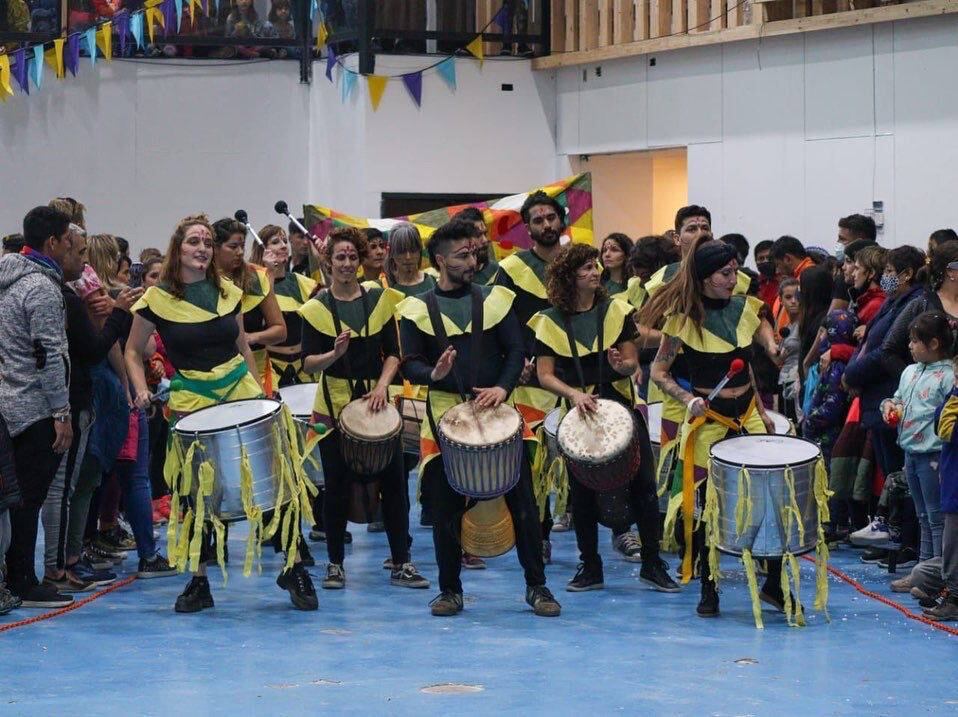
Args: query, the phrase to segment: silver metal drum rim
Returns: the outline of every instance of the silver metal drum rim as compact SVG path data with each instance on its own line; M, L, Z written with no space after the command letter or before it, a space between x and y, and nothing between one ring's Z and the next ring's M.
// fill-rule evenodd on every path
M729 436L713 443L709 451L709 456L712 461L728 467L747 468L751 471L775 470L790 467L794 468L798 466L802 466L814 462L822 458L821 450L818 444L802 437L779 434L736 434L738 435ZM790 463L755 465L744 463L733 463L724 459L716 458L714 454L714 448L723 442L749 435L759 437L771 435L783 438L787 438L793 441L801 441L810 445L815 446L818 451L817 456Z

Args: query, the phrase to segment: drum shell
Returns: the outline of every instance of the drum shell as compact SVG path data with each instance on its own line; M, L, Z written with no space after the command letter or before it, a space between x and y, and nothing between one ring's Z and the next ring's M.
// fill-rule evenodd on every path
M744 549L751 548L753 557L780 558L786 551L796 556L815 549L818 526L818 508L814 492L815 469L819 457L791 465L797 503L804 529L804 541L799 538L798 521L793 521L789 535L785 534L781 508L789 503L789 493L785 481L785 467L748 467L752 501L751 524L745 527L741 535L737 535L735 514L739 498L739 474L743 466L712 457L709 480L713 481L719 503L719 532L718 549L727 554L741 555Z
M519 481L522 460L524 460L521 422L519 427L509 439L499 443L480 446L462 444L445 436L440 423L436 432L446 476L450 486L457 492L468 497L480 499L489 499L503 495L513 488Z
M571 456L564 451L560 442L559 447L560 453L565 460L568 471L576 480L586 487L600 493L612 492L631 481L640 465L641 453L634 424L635 418L631 412L633 423L632 437L620 453L603 462L593 462Z
M416 456L420 456L420 445L421 425L426 416L426 403L425 399L412 398L400 395L396 397L396 406L401 415L403 424L402 435L402 449L404 453Z
M302 465L305 474L308 480L318 487L323 487L325 482L320 452L318 443L313 449L311 453L311 458L305 458ZM301 445L305 446L311 425L309 417L297 416L293 416L294 424L300 439Z
M272 510L275 506L280 477L277 471L279 461L290 454L289 440L283 427L281 407L277 402L276 410L269 415L245 424L203 433L190 433L173 428L174 435L181 443L184 452L194 440L200 442L193 459L193 478L191 495L195 498L198 485L198 472L202 463L209 461L213 467L214 477L212 494L206 498L206 510L226 523L247 519L241 496L241 449L245 447L252 472L252 494L254 504L263 510ZM287 491L284 505L291 497Z
M557 408L549 412L543 422L543 427L544 443L547 454L547 465L551 464L553 460L561 457L560 455L557 435L558 425L561 419L554 420L552 416L557 416L561 414L563 409Z
M396 451L400 449L402 428L389 436L378 440L371 440L353 435L340 424L337 431L341 455L348 468L357 476L368 477L376 476L387 468L394 458Z

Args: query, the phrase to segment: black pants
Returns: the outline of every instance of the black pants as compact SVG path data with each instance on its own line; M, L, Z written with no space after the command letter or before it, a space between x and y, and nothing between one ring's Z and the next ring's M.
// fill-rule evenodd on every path
M433 537L441 590L462 593L462 584L460 579L462 550L461 543L461 520L467 504L467 499L452 489L446 477L441 457L432 460L427 466L423 484L431 489L431 504L434 518ZM528 461L522 461L519 483L504 496L513 521L516 539L516 548L520 564L523 568L527 586L545 585L545 576L541 549L540 524L532 487L531 467Z
M64 458L64 454L55 453L52 448L55 437L54 421L51 417L32 424L17 436L13 437L14 461L22 499L22 505L10 508L11 542L6 555L7 571L7 582L14 593L20 594L38 583L34 566L39 514L60 463Z
M642 548L642 558L644 562L659 559L659 526L660 522L655 479L655 461L645 420L637 412L635 421L640 451L640 466L629 485L629 503L633 519L638 525ZM602 570L602 561L598 551L598 527L600 514L597 493L569 476L573 521L581 560L589 569ZM613 532L618 535L627 530L629 526L614 526Z
M158 407L153 415L148 420L150 455L149 470L152 494L152 499L155 500L171 494L166 483L163 470L167 451L169 435L169 422Z
M319 443L325 482L323 509L323 516L329 562L342 565L345 553L345 535L350 497L351 481L380 480L383 519L393 563L398 566L409 561L409 514L407 484L404 473L403 454L401 450L396 450L390 465L378 475L369 477L355 475L346 465L339 448L338 435L334 432Z

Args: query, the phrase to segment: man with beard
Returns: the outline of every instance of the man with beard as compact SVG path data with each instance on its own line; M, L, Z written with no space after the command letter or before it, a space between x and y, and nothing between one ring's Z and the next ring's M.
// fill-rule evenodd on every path
M488 229L481 210L474 207L467 207L456 214L452 219L466 221L474 224L479 234L475 240L476 272L472 282L478 284L489 284L493 282L499 269L499 264L495 258L488 235Z
M546 414L559 404L555 395L539 386L532 362L535 352L534 333L527 324L532 315L551 307L546 291L546 273L548 267L560 249L560 238L565 228L565 210L557 200L541 190L531 194L522 205L520 213L533 242L532 248L512 254L501 261L495 284L506 287L515 293L514 307L523 332L523 345L525 352L525 367L520 382L513 395L514 404L534 431L544 419ZM540 481L545 477L535 476L537 483L537 498L545 512L542 524L542 543L543 559L546 564L551 563L551 543L549 539L553 523L550 509L548 492ZM542 445L530 447L532 451L545 450ZM529 459L534 463L536 458L533 454Z
M422 424L419 474L430 491L434 516L433 535L441 594L430 603L433 616L453 616L463 609L462 586L460 578L462 517L468 501L450 486L442 460L434 431L445 412L463 401L460 392L473 397L477 413L494 409L509 398L523 369L525 350L521 330L514 310L515 294L501 286L482 286L475 284L474 226L469 222L454 220L439 228L432 236L428 245L429 261L440 273L437 287L421 295L407 297L397 306L404 357L402 373L412 384L428 386L427 419ZM518 484L503 496L514 526L516 546L527 584L525 598L537 616L559 616L561 607L546 586L532 486L531 466L523 461ZM524 427L524 438L533 439L531 431ZM480 335L473 334L481 326Z

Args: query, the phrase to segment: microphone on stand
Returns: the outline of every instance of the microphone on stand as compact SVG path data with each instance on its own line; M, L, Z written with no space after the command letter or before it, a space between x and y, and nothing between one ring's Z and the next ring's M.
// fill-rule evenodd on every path
M251 234L254 239L260 246L265 246L255 230L249 222L247 212L241 208L233 214L235 219L246 227L247 231Z

